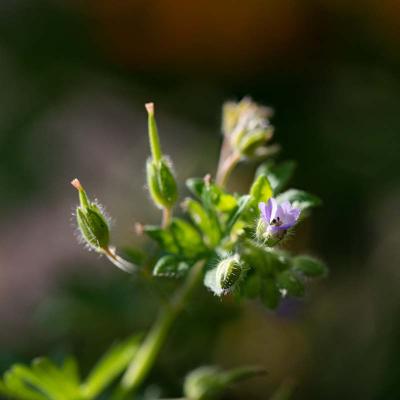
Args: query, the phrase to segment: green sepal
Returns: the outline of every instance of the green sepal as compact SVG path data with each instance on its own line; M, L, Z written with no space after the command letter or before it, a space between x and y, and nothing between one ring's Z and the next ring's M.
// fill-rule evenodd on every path
M166 160L163 158L158 161L150 158L147 162L147 183L151 197L155 204L157 206L161 208L171 208L176 202L178 194L177 189L177 185L170 166Z
M83 209L81 206L77 207L76 212L78 227L81 233L83 238L89 246L94 249L99 251L108 247L110 238L109 232L109 228L107 222L96 205L92 204L87 208Z

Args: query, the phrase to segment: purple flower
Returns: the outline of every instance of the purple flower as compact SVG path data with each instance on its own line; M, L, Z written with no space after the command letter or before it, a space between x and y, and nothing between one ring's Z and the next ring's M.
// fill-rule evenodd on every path
M271 197L267 203L260 202L259 207L264 225L267 233L269 233L273 235L282 234L287 230L295 225L300 215L301 209L292 207L289 201L285 201L281 204L277 204L277 201Z

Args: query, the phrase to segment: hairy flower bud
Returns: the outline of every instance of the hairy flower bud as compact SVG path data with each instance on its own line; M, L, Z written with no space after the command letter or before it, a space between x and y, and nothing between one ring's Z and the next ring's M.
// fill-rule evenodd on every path
M109 225L104 213L96 203L90 201L86 193L78 180L74 179L71 183L79 192L80 205L76 208L76 216L78 228L82 238L89 247L97 251L101 252L108 248L109 244Z
M243 266L240 261L239 255L235 253L235 255L228 257L220 262L217 267L216 272L216 282L220 287L222 292L227 292L231 291L242 275L243 270Z
M248 98L245 98L237 103L230 102L225 104L223 110L223 128L224 134L230 141L232 148L236 150L238 154L247 157L251 157L257 154L258 150L270 140L273 134L273 129L269 122L268 118L272 115L272 110L268 108L259 105Z
M177 200L177 186L170 167L164 158L158 161L150 158L147 162L147 182L150 193L153 200L156 205L161 208L171 208Z
M157 206L161 208L171 208L177 200L177 185L172 170L170 162L162 155L157 127L154 115L154 103L146 103L146 109L148 113L148 126L149 138L152 156L147 162L147 183L152 199Z

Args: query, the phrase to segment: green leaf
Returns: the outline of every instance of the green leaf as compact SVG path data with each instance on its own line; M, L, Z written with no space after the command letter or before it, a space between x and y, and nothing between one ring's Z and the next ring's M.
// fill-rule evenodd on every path
M80 382L79 369L77 362L75 358L71 356L68 356L64 361L62 368L63 373L66 378L70 380L70 382L74 383L78 386Z
M186 185L190 192L194 195L200 199L202 194L203 189L205 184L204 179L200 178L190 178L186 180Z
M296 297L303 297L305 289L304 288L304 284L300 278L293 271L287 270L278 274L276 280L277 285L280 290L287 293L289 295Z
M179 218L174 218L171 222L170 227L170 231L171 231L176 243L183 255L189 258L194 258L198 255L205 252L206 249L203 243L202 238L200 234L191 224L184 220Z
M303 210L321 205L321 200L316 196L300 190L295 189L291 189L286 191L279 195L278 195L276 199L279 204L285 201L289 201L295 207L299 208Z
M42 357L34 360L32 364L32 369L41 382L41 387L49 393L57 394L57 398L72 399L76 399L81 398L79 386L74 382L68 379L68 376L64 374L63 370L54 365L49 359Z
M247 208L251 200L251 196L249 195L243 195L245 196L241 196L238 202L238 205L236 210L229 219L227 223L227 233L231 230L234 225L242 215Z
M33 386L27 386L25 382L18 377L13 373L13 368L5 373L4 378L4 383L0 387L0 393L4 394L8 396L22 400L47 400L50 398L42 392L37 391Z
M140 335L134 335L126 340L111 347L100 360L92 370L86 380L82 387L82 391L86 398L92 399L98 396L118 375L122 373L136 353L139 345Z
M260 297L264 305L270 309L276 309L278 306L280 301L281 295L277 286L274 280L272 279L264 279L261 286Z
M216 216L206 211L200 203L192 199L186 199L185 203L185 207L194 224L201 230L204 235L204 241L210 248L214 248L219 242L221 235L220 228Z
M159 227L160 226L146 225L142 228L147 235L158 243L162 249L169 253L175 254L179 254L179 248L176 243L174 237L170 231Z
M259 296L261 289L261 281L260 277L257 273L253 273L246 278L243 285L243 289L242 293L243 293L245 297L252 299L253 299Z
M249 219L254 219L259 213L258 204L261 202L266 202L272 197L273 193L269 182L267 177L263 175L259 175L254 182L251 187L250 192L250 201L247 207L247 214Z
M267 176L274 194L281 192L286 186L292 177L296 167L296 163L293 161L286 161L276 164L273 162L269 161L262 164L257 170L256 176L263 175Z
M213 183L209 182L205 183L204 179L198 178L191 178L186 181L187 188L197 197L201 200L206 210L215 212L228 213L232 211L237 205L237 201L234 196L226 192L222 189Z
M46 377L43 377L41 373L21 364L15 364L5 375L5 381L8 387L14 390L22 390L25 388L34 388L37 392L42 393L48 397L55 400L65 400L68 398L63 395L63 390L57 384Z
M202 191L201 198L206 209L215 211L221 213L229 213L237 206L237 202L236 198L232 195L227 193L214 184L210 183L209 184L205 184Z
M177 278L182 276L189 270L189 265L181 260L177 257L172 255L166 255L159 259L155 266L153 270L153 275L163 277L175 277Z
M268 179L265 175L259 175L261 176L257 177L252 186L250 190L250 195L253 201L258 204L260 202L266 202L271 198L273 194L272 189L270 183Z
M293 270L302 274L307 277L319 277L327 275L328 269L324 263L310 256L303 255L299 256L293 258Z

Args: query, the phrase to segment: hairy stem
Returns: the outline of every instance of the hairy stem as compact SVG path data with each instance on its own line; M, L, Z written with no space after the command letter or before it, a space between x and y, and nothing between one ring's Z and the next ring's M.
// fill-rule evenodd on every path
M123 399L128 395L133 393L137 390L144 380L155 362L156 358L162 347L170 330L171 326L181 311L185 306L190 296L201 276L202 269L204 265L204 259L194 265L190 271L183 286L178 290L172 299L160 312L154 324L135 355L122 378L116 399Z
M111 262L120 269L128 273L133 273L137 271L138 269L137 265L134 264L129 261L126 260L117 254L116 253L115 249L111 247L107 247L103 249L104 253Z
M231 173L239 161L240 160L240 156L236 153L231 153L220 165L218 169L216 178L216 182L220 187L224 188Z

